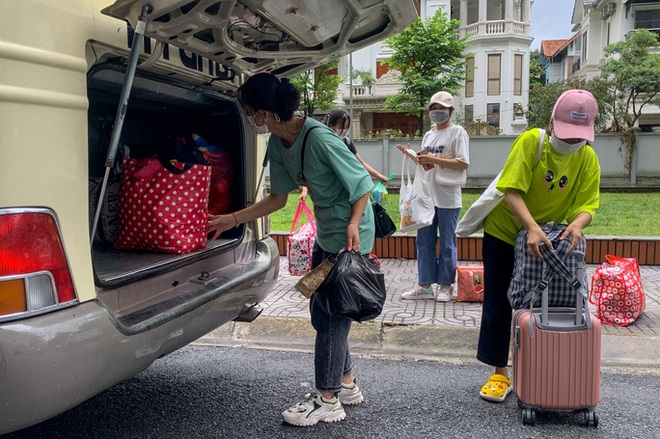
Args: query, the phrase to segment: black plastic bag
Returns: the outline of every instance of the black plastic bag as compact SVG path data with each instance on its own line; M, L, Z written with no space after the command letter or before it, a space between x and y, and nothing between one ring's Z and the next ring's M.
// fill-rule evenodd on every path
M333 267L317 291L317 297L330 315L341 315L352 319L358 322L362 322L375 318L381 314L386 296L386 292L384 276L368 258L356 252L342 251L337 256Z
M385 208L378 203L373 203L373 207L375 226L375 238L386 238L394 234L396 230L396 226L386 211Z

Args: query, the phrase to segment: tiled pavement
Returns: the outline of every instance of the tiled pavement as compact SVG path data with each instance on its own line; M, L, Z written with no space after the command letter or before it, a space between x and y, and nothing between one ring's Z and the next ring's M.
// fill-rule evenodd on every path
M381 268L385 274L388 297L382 314L378 317L377 322L386 325L429 325L439 327L479 327L481 318L481 304L456 302L440 303L428 300L420 301L406 301L401 299L401 292L416 286L417 280L416 259L381 259ZM660 335L660 266L641 266L642 279L646 295L646 308L643 315L633 324L627 327L603 325L603 334L619 335L656 336ZM309 318L308 300L293 287L300 277L291 276L288 272L286 257L281 257L279 280L271 295L261 304L264 309L262 316L279 317L296 317ZM589 280L597 266L590 264L587 268Z

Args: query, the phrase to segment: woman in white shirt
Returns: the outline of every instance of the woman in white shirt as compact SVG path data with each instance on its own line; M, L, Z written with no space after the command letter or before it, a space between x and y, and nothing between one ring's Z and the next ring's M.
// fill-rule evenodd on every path
M423 175L428 181L429 193L436 210L432 224L417 231L416 245L417 249L418 281L417 288L402 293L402 298L407 300L434 299L440 302L449 302L453 295L457 261L456 225L462 204L460 185L437 184L435 175L439 167L465 171L469 165L469 138L464 128L451 122L451 116L454 110L454 101L451 94L443 90L433 95L428 105L429 117L436 125L425 134L422 143L422 150L418 152L415 161L427 171ZM440 253L435 252L439 233ZM437 284L435 295L431 284ZM403 153L405 147L397 145Z

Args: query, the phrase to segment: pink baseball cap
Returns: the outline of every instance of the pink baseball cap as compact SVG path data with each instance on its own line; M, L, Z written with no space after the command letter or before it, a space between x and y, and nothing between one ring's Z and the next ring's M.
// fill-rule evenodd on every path
M598 106L596 100L590 92L584 90L572 89L564 92L558 99L554 106L552 114L553 130L555 135L560 139L584 139L590 142L594 142L594 121L598 113Z

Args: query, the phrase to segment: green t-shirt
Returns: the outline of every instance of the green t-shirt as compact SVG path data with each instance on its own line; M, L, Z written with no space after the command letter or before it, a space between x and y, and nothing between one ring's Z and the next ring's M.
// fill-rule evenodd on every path
M512 188L520 190L526 205L536 223L550 222L563 223L571 223L580 212L587 212L593 217L599 205L600 168L597 157L591 146L587 145L572 153L564 154L557 152L546 137L540 160L535 166L539 145L539 133L536 128L522 133L514 142L497 184L497 189L502 192ZM513 245L518 232L522 226L504 200L486 217L483 231Z
M340 138L329 128L314 119L307 118L297 139L290 148L285 148L281 139L274 135L270 137L268 144L268 152L270 164L271 192L275 194L288 194L304 183L297 178L301 173L301 159L302 143L306 132L313 127L320 127L312 130L307 138L304 169L305 182L314 205L317 231L316 241L323 250L333 253L340 251L346 245L346 230L350 216L352 204L373 189L374 185L369 174ZM372 208L367 204L359 225L361 254L369 254L373 246L375 228Z

